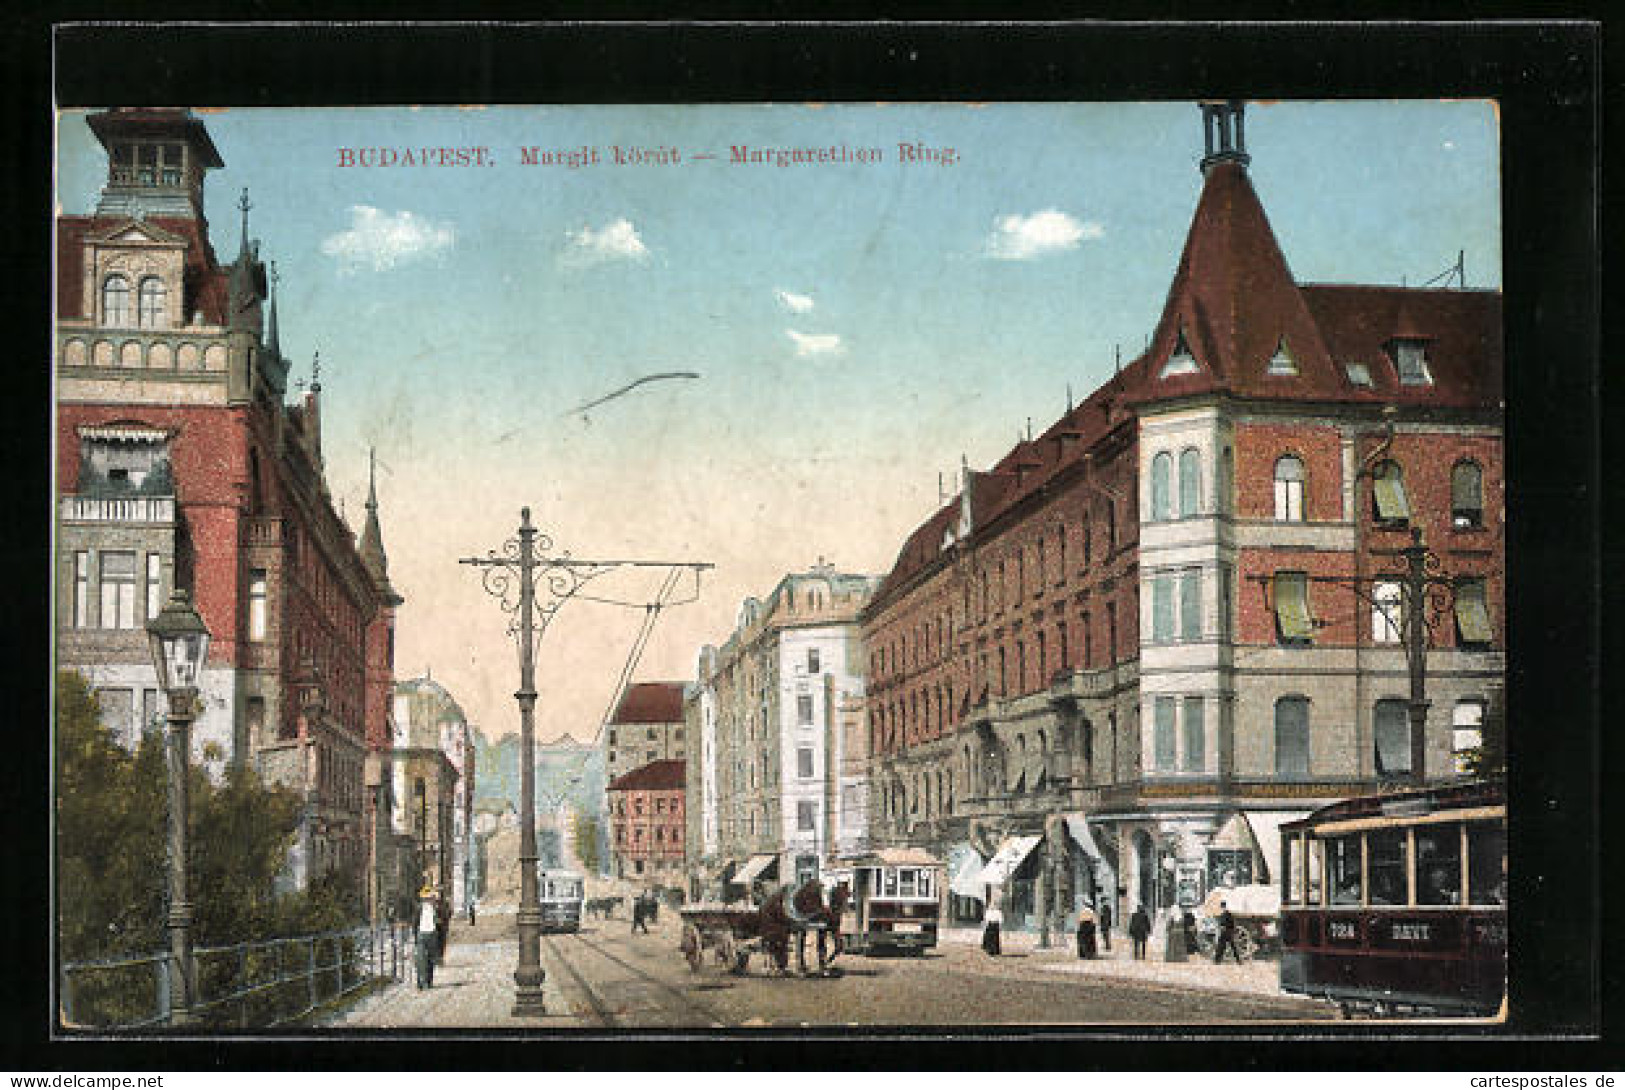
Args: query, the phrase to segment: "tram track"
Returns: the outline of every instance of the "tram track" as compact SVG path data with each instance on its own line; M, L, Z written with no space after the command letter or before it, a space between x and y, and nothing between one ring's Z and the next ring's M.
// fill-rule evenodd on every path
M622 1019L608 1001L602 984L590 982L564 948L570 944L584 947L632 976L634 980L651 986L676 1000L675 1008L686 1016L680 1025L727 1025L729 1019L695 996L692 991L669 983L658 976L611 951L604 943L591 938L584 932L576 932L570 935L543 935L545 946L582 992L595 1017L599 1018L608 1029L622 1026Z

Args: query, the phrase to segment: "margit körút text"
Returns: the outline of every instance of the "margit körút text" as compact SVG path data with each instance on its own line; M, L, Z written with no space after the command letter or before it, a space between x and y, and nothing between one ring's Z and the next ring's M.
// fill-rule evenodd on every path
M583 145L570 148L518 147L501 157L491 147L337 147L335 164L340 168L479 167L498 165L499 157L519 165L575 169L604 166L651 167L713 162L739 166L875 165L888 163L954 166L962 160L957 148L937 146L921 141L899 141L893 151L879 147L852 147L845 145L791 147L732 144L721 151L684 151L676 146Z

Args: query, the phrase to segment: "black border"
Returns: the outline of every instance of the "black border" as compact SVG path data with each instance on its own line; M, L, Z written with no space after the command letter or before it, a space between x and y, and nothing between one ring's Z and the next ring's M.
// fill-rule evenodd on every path
M319 1067L336 1070L476 1068L843 1068L1476 1069L1618 1065L1613 1039L1529 1048L1509 1036L1603 1033L1602 987L1599 692L1600 540L1599 198L1602 36L1597 24L779 24L329 25L64 25L54 28L39 17L11 25L11 104L25 104L10 194L34 194L10 216L14 233L49 255L52 62L60 104L271 105L587 101L897 100L1494 97L1502 104L1509 509L1509 710L1513 726L1514 993L1523 1004L1508 1037L1478 1041L1361 1041L1372 1032L1355 1026L1339 1041L1212 1040L1207 1030L1147 1030L1137 1042L1069 1032L993 1030L972 1043L938 1035L900 1042L858 1032L667 1041L589 1038L473 1042L450 1033L411 1041L47 1042L41 1001L49 971L46 920L0 912L21 977L6 1035L10 1065L61 1070ZM32 355L16 356L6 453L49 483L49 327L36 306ZM44 891L45 749L34 745L3 780L25 821L8 841L10 870L25 887ZM28 692L49 675L42 657L22 660L24 701L13 731L37 744L49 734L43 694ZM23 631L43 632L49 576L43 541L38 552L8 540L8 554L39 582ZM57 13L57 19L128 17L110 5ZM49 305L46 263L30 302ZM287 18L316 18L317 11L296 7Z

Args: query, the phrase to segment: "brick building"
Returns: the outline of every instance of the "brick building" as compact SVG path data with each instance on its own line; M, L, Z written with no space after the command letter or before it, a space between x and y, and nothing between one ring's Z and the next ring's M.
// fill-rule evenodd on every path
M686 754L683 714L683 683L674 681L633 682L626 689L604 728L605 774L612 779L656 760L682 760Z
M684 853L684 760L668 759L649 763L610 781L607 790L610 817L612 874L616 877L678 887L683 885Z
M249 235L246 193L237 257L227 266L216 259L204 210L204 175L224 164L202 122L181 109L115 109L89 115L87 123L109 155L107 180L93 214L58 216L56 305L57 655L60 666L81 670L99 693L111 728L132 743L159 719L159 697L143 629L176 585L187 588L212 636L192 754L215 777L229 764L248 764L303 793L307 807L287 874L298 885L330 869L361 871L368 861L373 798L363 782L366 753L387 747L396 594L389 582L375 498L369 495L367 525L360 544L335 510L323 476L318 380L296 405L285 404L289 364L280 351L274 286Z
M1324 803L1411 777L1407 663L1398 638L1399 552L1417 527L1454 583L1452 600L1428 635L1425 777L1452 777L1504 672L1500 293L1295 282L1248 177L1240 104L1205 105L1204 184L1163 312L1146 351L1035 439L1018 444L987 473L965 470L958 495L911 535L865 616L877 840L928 847L949 859L954 913L973 916L991 891L1013 925L1058 924L1085 899L1158 909L1199 898L1211 885L1273 880L1279 823Z

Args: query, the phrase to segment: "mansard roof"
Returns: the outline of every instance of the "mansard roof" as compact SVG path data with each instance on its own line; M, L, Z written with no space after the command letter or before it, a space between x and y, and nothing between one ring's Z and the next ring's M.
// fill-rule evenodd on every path
M613 724L674 723L683 721L683 683L676 681L636 682L628 686L609 722Z
M680 759L667 759L651 762L618 777L607 786L608 791L646 790L682 790L685 785L685 761Z

